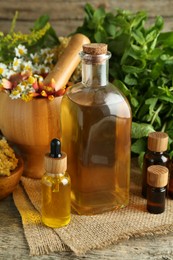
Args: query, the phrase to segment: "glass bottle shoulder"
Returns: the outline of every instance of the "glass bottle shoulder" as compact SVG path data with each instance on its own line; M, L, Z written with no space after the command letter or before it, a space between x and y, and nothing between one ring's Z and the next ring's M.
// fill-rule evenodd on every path
M60 183L58 184L63 183L61 184L66 185L70 183L70 177L68 173L67 172L63 173L61 173L55 174L46 172L42 178L42 183L46 185L51 187L53 184Z
M144 158L147 162L154 162L163 163L167 163L170 159L169 154L166 152L157 152L149 151L149 150L145 153Z
M90 87L86 86L80 82L69 88L64 98L68 98L71 102L80 106L91 107L101 107L105 106L109 107L112 112L116 110L116 115L118 110L119 112L119 116L123 116L123 115L128 118L132 117L131 116L131 109L127 99L126 98L113 84L109 83L105 86L94 87Z

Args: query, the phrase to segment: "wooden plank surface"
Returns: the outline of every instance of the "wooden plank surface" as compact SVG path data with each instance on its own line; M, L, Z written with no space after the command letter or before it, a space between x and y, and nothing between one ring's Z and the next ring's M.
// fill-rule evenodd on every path
M70 33L76 29L76 27L81 25L84 17L84 12L83 8L87 1L63 0L30 0L26 1L20 0L0 0L0 30L7 33L10 27L10 23L17 9L19 12L19 16L16 28L17 31L28 32L32 25L34 20L38 18L40 15L47 14L50 16L50 20L56 31L59 35L66 35ZM165 30L173 30L173 1L169 0L152 0L154 1L147 0L143 1L139 0L130 0L126 1L120 0L102 1L91 0L93 1L89 1L95 8L101 5L105 6L107 11L112 11L117 8L121 8L127 10L135 12L141 10L147 10L150 20L159 15L163 16L165 23Z
M20 216L13 202L12 196L9 197L1 201L0 202L0 260L42 260L54 260L52 259L61 260L63 259L68 260L80 260L84 259L91 260L121 260L119 259L128 260L150 260L148 259L157 260L173 260L173 233L169 233L168 235L156 236L150 236L142 238L131 239L117 244L101 250L93 250L89 252L85 255L80 257L75 256L72 252L53 253L49 255L37 256L33 257L29 256L29 249L24 234L23 230Z

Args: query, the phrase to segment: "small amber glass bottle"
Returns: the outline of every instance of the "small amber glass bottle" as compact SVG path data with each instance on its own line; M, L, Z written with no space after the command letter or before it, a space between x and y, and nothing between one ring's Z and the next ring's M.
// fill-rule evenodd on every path
M150 213L157 214L164 212L165 208L166 189L168 181L168 172L169 172L168 168L160 165L153 165L147 168L147 181L148 185L147 190L147 209Z
M53 139L51 142L51 150L50 154L45 154L45 169L46 171L42 179L42 222L46 225L50 227L56 228L61 227L66 225L70 222L71 202L70 204L71 199L70 198L71 186L70 177L66 171L67 167L67 156L65 152L61 152L61 145L59 139Z
M170 158L166 151L167 150L168 142L168 136L166 133L162 132L153 132L148 135L148 149L145 154L144 157L143 163L142 178L142 195L145 199L147 195L147 168L152 165L161 165L167 167L169 170L170 166Z

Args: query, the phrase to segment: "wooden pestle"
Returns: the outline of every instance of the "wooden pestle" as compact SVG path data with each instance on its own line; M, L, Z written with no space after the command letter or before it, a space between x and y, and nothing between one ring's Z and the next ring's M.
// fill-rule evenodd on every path
M72 74L78 65L80 61L80 59L79 52L82 51L82 46L85 44L90 43L90 40L85 35L81 34L76 34L71 37L71 38L68 45L65 49L63 53L60 57L58 61L51 72L47 75L43 82L45 85L51 83L52 78L53 79L55 80L55 90L57 91L65 86L68 82Z

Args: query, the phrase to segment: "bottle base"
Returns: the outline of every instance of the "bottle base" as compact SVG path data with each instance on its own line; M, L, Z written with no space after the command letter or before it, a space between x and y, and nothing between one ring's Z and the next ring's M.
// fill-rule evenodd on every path
M101 214L106 212L120 209L125 207L129 204L128 203L121 205L101 205L93 207L87 206L81 206L73 202L72 203L72 207L75 212L79 215L92 215Z
M119 190L118 192L103 190L105 191L97 192L76 192L72 191L71 202L72 207L77 214L82 215L91 215L100 214L109 211L111 211L126 207L129 203L129 195L128 190Z
M69 217L59 218L60 219L56 218L50 218L42 216L42 220L43 224L49 227L54 228L58 228L68 225L71 219L71 217L67 216Z
M147 211L152 214L160 214L164 212L165 210L166 209L162 207L158 207L148 206L147 204Z

